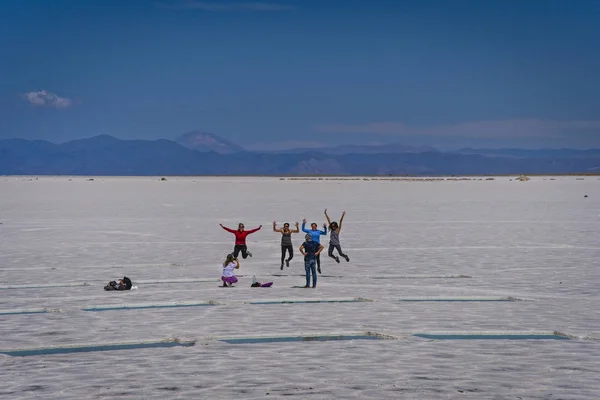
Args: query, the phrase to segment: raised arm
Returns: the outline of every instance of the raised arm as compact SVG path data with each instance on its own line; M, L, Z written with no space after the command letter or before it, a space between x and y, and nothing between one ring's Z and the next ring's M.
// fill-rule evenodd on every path
M249 235L250 234L253 233L261 229L262 227L262 225L260 225L260 226L254 229L249 230L247 231Z
M240 264L238 259L236 257L235 261L236 265L235 269L239 269L240 268Z
M223 229L229 232L234 233L236 232L232 229L226 227L221 224L219 224Z
M295 233L299 233L300 231L299 227L299 223L297 221L295 225L296 227L296 229L294 230L290 230L290 232Z
M281 232L281 229L277 229L276 226L276 221L273 221L273 231L276 232Z
M324 230L323 231L319 231L320 233L320 235L327 235L327 226L328 225L324 224L323 225Z
M305 228L306 224L306 219L303 219L302 226L302 231L306 233L310 233L310 231Z
M327 213L327 209L325 209L324 212L325 215L329 226L330 224L331 226L331 221Z
M341 216L338 229L338 234L341 230L342 226L342 222L344 218L345 214L345 211L343 211Z

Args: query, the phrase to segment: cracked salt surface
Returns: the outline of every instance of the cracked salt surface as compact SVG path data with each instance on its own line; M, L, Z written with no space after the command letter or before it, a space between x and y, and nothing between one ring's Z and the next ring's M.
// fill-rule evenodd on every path
M599 225L590 220L600 214L600 205L583 198L584 192L592 198L600 197L600 181L561 177L553 181L534 176L529 182L516 182L500 176L493 181L380 182L376 181L281 181L275 178L171 178L165 183L152 178L101 178L89 183L83 178L44 177L32 181L0 177L2 221L0 236L0 305L0 349L33 351L22 357L0 353L1 399L42 398L80 399L87 398L283 398L291 395L317 399L412 398L599 399L597 377L600 372L600 313ZM338 264L324 253L317 289L291 288L304 284L302 259L297 251L302 235L293 235L295 255L289 268L279 269L280 237L270 230L270 222L324 221L323 208L336 220L343 209L347 210L340 241L351 262ZM220 264L233 245L233 236L218 227L241 222L250 228L263 224L263 230L249 236L248 245L254 256L242 261L236 288L219 288ZM131 292L103 292L103 285L124 275L131 277L139 289ZM274 281L272 288L250 288L252 275L262 282ZM307 301L360 298L373 301L316 303ZM360 337L370 331L396 340L369 340ZM223 338L259 341L243 344L223 343ZM194 345L161 347L166 339ZM105 306L105 312L87 312L83 307ZM284 303L280 301L296 300L308 303Z

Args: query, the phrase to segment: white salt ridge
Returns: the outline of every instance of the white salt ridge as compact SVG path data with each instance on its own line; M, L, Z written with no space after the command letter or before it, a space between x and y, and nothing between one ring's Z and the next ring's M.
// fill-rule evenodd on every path
M451 302L455 301L464 302L481 302L490 301L494 302L499 301L503 302L534 301L530 300L508 296L501 297L495 296L449 296L445 297L441 296L423 296L419 297L380 298L376 300L359 297L337 297L320 298L314 297L292 298L281 298L277 299L269 298L237 301L233 300L217 301L213 300L193 301L167 302L127 303L80 306L76 307L86 311L97 311L131 309L158 308L174 308L192 306L196 306L239 305L243 304L262 305L323 303L347 303L382 302L395 302L399 301L414 302L428 302L432 301L445 302ZM32 313L41 312L59 311L59 309L39 308L40 309L26 309L0 310L0 314L17 314L24 313L28 310ZM78 299L70 297L71 302Z
M136 280L134 283L143 285L144 284L163 284L186 283L199 283L218 282L222 281L218 278L182 278L180 279L169 279L147 280Z
M91 286L91 284L84 282L56 282L54 283L34 283L30 284L10 285L0 285L0 289L28 289L57 288L73 287L84 286Z
M57 282L53 283L37 283L17 285L0 285L0 289L31 289L54 288L59 289L65 287L92 286L105 286L106 282L101 284L101 283L94 284L86 282ZM144 280L136 281L137 284L155 285L158 284L187 283L200 283L217 282L221 279L213 278L191 278L187 279L183 278L184 279L170 279L148 280Z
M7 271L20 271L43 270L53 270L60 269L71 270L92 269L96 270L105 269L112 269L116 268L123 269L139 268L150 267L158 267L167 268L180 267L184 267L184 265L179 263L163 263L159 264L153 263L144 263L140 264L124 264L116 265L118 264L106 265L73 265L58 267L36 266L38 267L14 267L12 268L0 267L0 272Z

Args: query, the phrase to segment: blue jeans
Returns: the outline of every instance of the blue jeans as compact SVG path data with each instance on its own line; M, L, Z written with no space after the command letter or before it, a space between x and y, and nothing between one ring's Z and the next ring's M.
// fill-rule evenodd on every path
M316 258L312 257L310 258L305 258L304 263L305 261L306 281L306 286L310 286L310 277L312 271L312 279L313 285L311 286L315 287L317 283L316 266Z

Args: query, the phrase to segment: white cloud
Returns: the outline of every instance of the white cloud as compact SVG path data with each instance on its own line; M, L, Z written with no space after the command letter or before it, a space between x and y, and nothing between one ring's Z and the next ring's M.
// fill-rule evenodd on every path
M572 133L600 132L600 120L572 120L562 121L535 119L511 119L509 120L497 120L475 121L449 125L443 125L432 127L412 127L400 122L375 122L363 124L335 124L319 125L315 127L316 132L339 134L386 134L398 136L455 136L477 138L535 137L563 137Z
M189 9L194 9L217 12L228 12L251 11L288 11L296 8L292 5L272 3L262 2L227 2L190 0L171 3L157 3L157 5L163 8L176 9L182 10Z
M36 91L28 92L23 94L23 98L31 104L35 106L44 107L48 107L52 108L61 109L67 108L73 105L72 100L67 98L61 97L53 93L51 93L45 90Z

